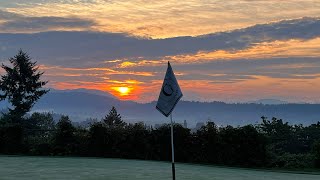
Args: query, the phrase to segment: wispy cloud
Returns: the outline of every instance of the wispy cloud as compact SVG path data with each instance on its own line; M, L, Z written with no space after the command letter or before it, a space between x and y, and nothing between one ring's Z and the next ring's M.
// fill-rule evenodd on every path
M98 24L88 26L91 30L110 32L120 32L134 35L158 38L192 35L198 35L237 29L258 24L288 19L293 19L308 16L319 16L320 12L320 6L317 0L298 0L282 1L274 0L264 1L256 0L250 1L246 0L210 1L186 0L188 1L168 0L149 1L141 0L51 0L46 1L34 0L28 1L14 0L10 3L1 3L6 10L26 16L39 17L53 16L66 17L76 17L85 19L90 18Z
M19 33L23 32L26 33L30 33L46 31L69 30L75 31L76 30L80 31L81 30L86 30L90 29L89 27L94 25L95 23L93 20L83 19L72 17L67 17L47 16L37 17L27 16L21 15L0 10L0 19L1 21L0 26L0 30L4 32Z
M320 38L314 38L316 39L306 40L293 39L286 41L278 41L258 43L251 46L246 49L238 50L220 50L208 52L204 51L201 51L195 54L180 55L174 56L166 56L165 59L174 61L178 63L202 63L207 61L222 60L252 59L256 60L260 59L273 58L300 57L320 57ZM127 67L128 66L133 64L128 63Z
M258 55L258 50L265 51L262 48L276 47L278 42L278 50L280 50L288 45L296 43L299 47L299 43L320 37L320 18L303 18L289 21L282 21L275 23L253 26L248 28L227 32L195 37L185 37L162 39L144 39L129 37L125 34L113 33L81 32L47 32L27 35L25 34L18 35L0 34L1 40L1 52L0 57L7 59L20 48L27 50L44 64L72 66L77 66L86 67L101 65L101 63L108 64L118 64L113 61L120 61L132 63L139 62L149 63L148 59L165 60L167 57L193 55L199 53L200 56L202 52L216 52L210 56L220 56L232 56L232 51L239 55L241 51L244 56L248 48L258 47L256 55ZM309 52L312 47L306 47ZM313 46L318 47L316 41ZM294 46L290 48L294 51ZM300 52L290 52L293 53L302 53ZM312 42L308 42L310 46ZM218 52L223 53L219 55ZM127 63L126 65L131 66Z

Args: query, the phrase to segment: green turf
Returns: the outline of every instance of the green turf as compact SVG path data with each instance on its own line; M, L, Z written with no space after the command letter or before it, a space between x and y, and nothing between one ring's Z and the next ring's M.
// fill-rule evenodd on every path
M42 157L0 156L0 180L11 180L28 179L32 180L41 179L64 179L68 180L77 179L88 180L92 179L115 180L126 179L135 180L139 179L152 180L171 180L171 164L164 162L130 160L98 158L64 158ZM177 180L192 180L190 179L199 180L280 180L315 180L320 179L320 175L286 173L267 171L230 168L184 164L177 163L176 167L176 171Z

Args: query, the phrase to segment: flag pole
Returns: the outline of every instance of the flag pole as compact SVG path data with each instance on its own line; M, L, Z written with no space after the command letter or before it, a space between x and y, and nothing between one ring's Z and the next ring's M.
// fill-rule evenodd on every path
M168 65L164 80L162 86L156 107L166 118L170 115L171 123L171 140L172 160L172 176L173 180L175 180L175 172L174 151L174 146L173 129L172 112L176 105L183 95L176 79L173 71L169 61L168 60Z
M171 124L171 142L172 156L172 176L173 180L175 180L175 169L174 154L174 147L173 132L173 124L172 117L172 113L170 114Z

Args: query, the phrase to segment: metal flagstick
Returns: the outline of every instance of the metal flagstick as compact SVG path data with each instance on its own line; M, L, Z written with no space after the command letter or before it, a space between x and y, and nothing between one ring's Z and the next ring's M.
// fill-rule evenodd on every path
M164 80L162 86L156 107L156 109L160 111L163 115L167 117L170 115L171 123L171 140L172 160L172 176L173 180L175 180L175 172L174 151L174 146L173 129L172 112L176 105L183 95L174 74L170 64L168 61L168 66Z
M175 169L174 154L174 147L173 132L173 124L172 117L172 113L170 114L171 124L171 142L172 156L172 176L173 180L175 180Z

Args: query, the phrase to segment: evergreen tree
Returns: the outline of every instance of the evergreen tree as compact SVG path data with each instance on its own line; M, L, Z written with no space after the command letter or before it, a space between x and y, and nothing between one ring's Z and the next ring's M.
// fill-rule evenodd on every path
M2 68L5 70L6 74L1 76L0 83L0 89L1 93L0 96L0 100L8 100L11 104L13 108L9 108L9 118L15 121L19 121L33 106L36 101L43 95L49 91L41 88L48 82L46 81L41 81L40 78L43 74L43 72L39 72L36 62L32 62L30 57L24 52L20 50L17 55L9 59L11 66L9 66L2 64Z
M75 137L74 133L75 131L75 127L73 126L71 121L68 116L62 116L56 126L56 132L54 136L54 151L58 154L70 154L73 152L75 145Z
M109 113L103 120L108 127L119 127L123 128L126 124L124 121L123 122L120 113L119 115L115 107L112 107L112 108Z

